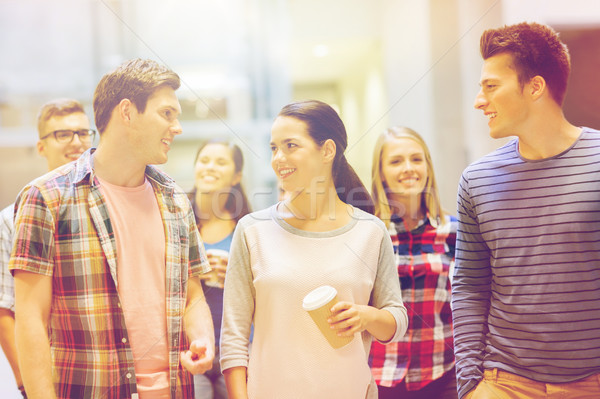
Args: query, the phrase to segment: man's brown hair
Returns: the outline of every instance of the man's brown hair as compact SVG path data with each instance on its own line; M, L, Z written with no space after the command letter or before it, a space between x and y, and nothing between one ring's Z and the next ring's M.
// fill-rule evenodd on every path
M102 77L95 90L93 104L96 128L101 135L106 128L113 110L123 99L129 99L135 106L138 112L144 113L148 99L157 89L163 86L168 86L176 91L180 86L180 78L176 73L152 60L134 59L124 63L113 71L108 73Z
M60 98L49 101L42 106L38 114L37 122L38 134L40 138L46 134L45 129L46 122L51 118L57 116L64 116L76 113L85 113L84 107L79 101L68 98Z
M480 41L480 49L482 57L485 60L495 55L506 53L511 54L513 66L517 74L521 88L534 77L539 75L544 78L552 97L559 105L563 103L566 91L568 78L571 71L570 56L566 45L560 41L558 34L551 28L543 24L525 22L513 25L507 25L500 28L486 30L482 35Z

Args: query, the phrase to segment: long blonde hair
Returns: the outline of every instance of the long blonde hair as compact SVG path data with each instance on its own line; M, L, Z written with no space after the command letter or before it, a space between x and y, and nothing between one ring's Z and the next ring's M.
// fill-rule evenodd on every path
M442 209L434 173L432 159L428 148L422 137L415 131L406 127L395 126L385 130L378 138L376 142L373 155L372 172L372 196L374 203L375 213L388 227L392 213L384 182L381 173L381 165L382 155L385 144L394 139L407 138L414 140L422 147L427 165L427 173L428 177L424 189L422 193L420 206L426 211L430 218L437 222L439 226L444 223L445 215Z

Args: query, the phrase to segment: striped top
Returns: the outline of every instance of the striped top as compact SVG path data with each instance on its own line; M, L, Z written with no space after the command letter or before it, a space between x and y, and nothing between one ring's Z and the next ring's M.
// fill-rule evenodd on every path
M463 396L481 380L483 369L497 368L542 382L569 382L600 372L600 132L585 127L578 140L568 149L554 157L534 161L523 159L518 152L518 141L514 140L469 166L464 172L459 186L458 201L459 224L455 270L452 295L456 363L459 397Z

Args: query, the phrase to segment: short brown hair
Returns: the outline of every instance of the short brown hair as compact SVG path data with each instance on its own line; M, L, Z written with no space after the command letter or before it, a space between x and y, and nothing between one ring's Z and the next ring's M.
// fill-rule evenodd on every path
M38 114L37 121L38 135L41 137L46 134L45 127L46 122L52 117L69 115L75 113L85 113L84 107L79 101L68 98L60 98L49 101L42 106Z
M483 60L505 52L511 55L514 69L516 70L521 88L535 76L542 76L547 84L552 98L561 106L566 92L568 78L571 70L570 58L567 46L561 42L556 32L548 26L536 23L528 23L525 22L513 25L507 25L497 29L486 30L482 35L480 41L480 49Z
M135 106L139 112L144 112L146 107L148 98L159 88L166 85L176 91L180 86L180 78L176 73L152 60L134 59L126 62L102 77L95 90L93 104L96 127L101 135L106 128L113 110L123 99L129 99Z

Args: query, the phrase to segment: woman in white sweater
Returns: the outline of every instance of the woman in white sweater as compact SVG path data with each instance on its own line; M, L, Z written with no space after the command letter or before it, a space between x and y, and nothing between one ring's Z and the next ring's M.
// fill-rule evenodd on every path
M377 390L368 367L367 360L372 337L383 343L398 340L407 330L407 314L402 302L390 237L383 223L367 211L373 211L371 198L343 154L347 144L346 130L337 113L326 104L315 100L286 105L273 123L271 134L272 165L287 198L270 208L250 214L240 221L234 234L225 284L223 323L221 339L221 363L230 399L247 398L357 399L377 398ZM330 326L338 335L355 337L350 343L336 350L330 345L302 306L304 296L323 284L336 288L340 302L333 306ZM252 352L247 351L252 323L255 327Z

